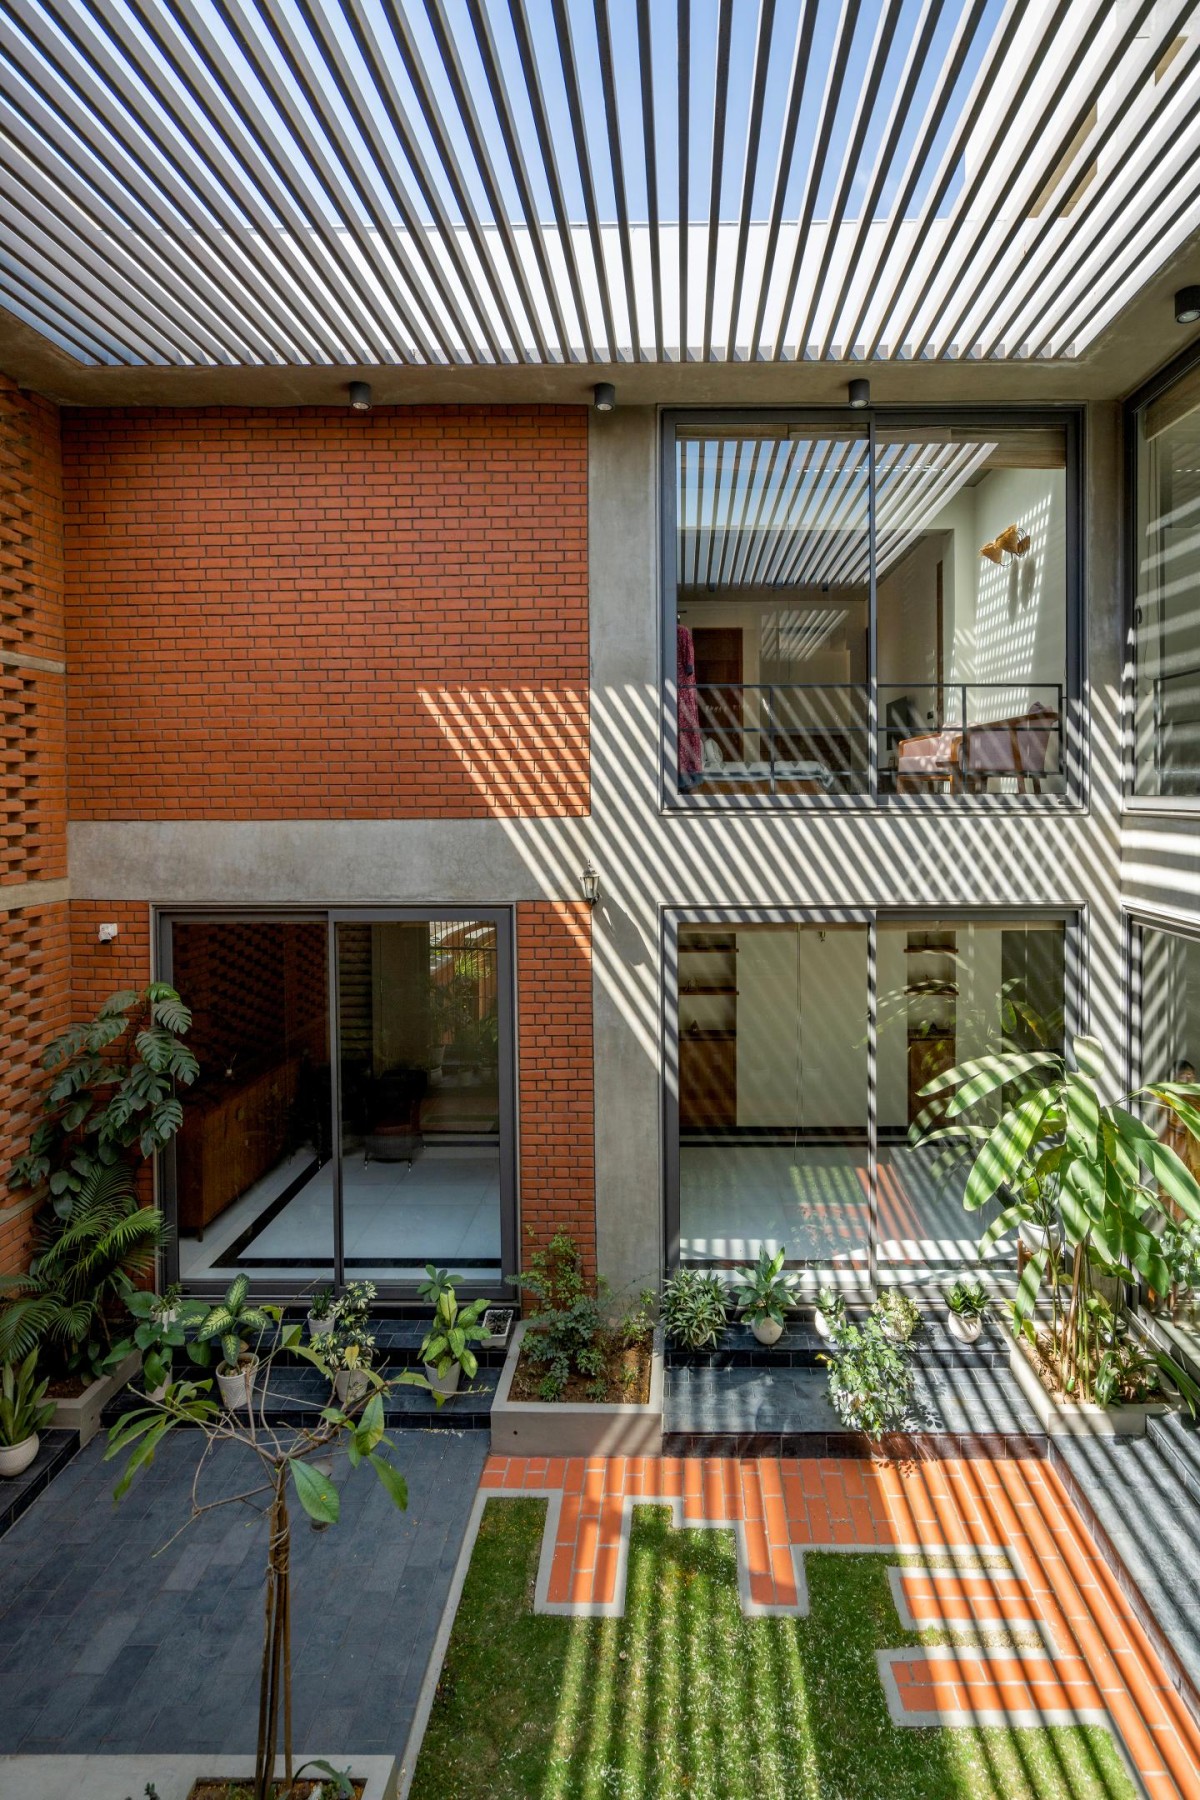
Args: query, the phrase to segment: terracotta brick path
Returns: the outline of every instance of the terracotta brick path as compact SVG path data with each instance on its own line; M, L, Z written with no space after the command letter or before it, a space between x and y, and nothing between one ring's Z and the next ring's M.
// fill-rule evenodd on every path
M897 1465L851 1460L621 1458L585 1460L490 1457L483 1475L481 1500L494 1493L545 1494L549 1507L534 1610L578 1616L615 1616L623 1612L631 1512L637 1503L670 1504L680 1526L734 1529L742 1604L748 1614L806 1614L806 1552L875 1550L907 1559L889 1571L900 1625L937 1628L953 1637L945 1646L878 1651L877 1662L893 1718L898 1725L1104 1723L1114 1727L1147 1795L1193 1800L1200 1795L1200 1730L1171 1685L1107 1565L1100 1558L1055 1474L1043 1461L967 1459Z

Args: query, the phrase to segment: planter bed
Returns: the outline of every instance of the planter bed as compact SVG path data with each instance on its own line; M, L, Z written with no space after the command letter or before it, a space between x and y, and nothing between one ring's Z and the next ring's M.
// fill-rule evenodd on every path
M523 1322L516 1326L491 1411L491 1448L505 1454L572 1456L656 1455L661 1452L663 1421L664 1361L662 1336L656 1331L650 1354L648 1398L643 1402L598 1403L574 1398L556 1402L511 1398L528 1324Z
M133 1754L51 1755L47 1754L0 1756L0 1795L29 1800L142 1800L147 1783L153 1783L161 1800L192 1800L201 1781L208 1785L197 1790L208 1800L226 1799L212 1782L223 1782L236 1796L240 1785L253 1782L253 1756L137 1753ZM342 1753L328 1754L325 1758L335 1767L349 1767L352 1779L361 1784L358 1800L396 1800L397 1763L393 1755ZM307 1757L297 1752L293 1764L298 1769Z
M130 1353L112 1374L102 1377L74 1394L47 1397L55 1400L55 1414L50 1426L54 1429L77 1433L80 1448L90 1442L100 1428L103 1409L140 1371L140 1355L135 1351Z
M1167 1402L1156 1402L1104 1406L1091 1402L1076 1402L1051 1392L1042 1376L1040 1359L1035 1363L1033 1351L1024 1338L1012 1340L1009 1349L1009 1365L1019 1388L1037 1416L1042 1429L1048 1436L1121 1437L1142 1437L1150 1418L1164 1415L1172 1409Z
M253 1783L237 1777L201 1777L191 1788L188 1800L253 1800ZM327 1791L324 1779L319 1777L314 1780L302 1779L292 1785L283 1780L277 1784L273 1800L324 1800ZM354 1787L355 1800L364 1800L365 1783L351 1775L351 1779Z

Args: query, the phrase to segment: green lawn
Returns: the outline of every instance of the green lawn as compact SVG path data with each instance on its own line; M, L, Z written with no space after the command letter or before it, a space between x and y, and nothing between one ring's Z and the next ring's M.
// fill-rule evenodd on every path
M905 1632L899 1626L882 1556L812 1555L807 1559L812 1611L808 1619L745 1619L738 1605L734 1535L724 1530L675 1530L665 1507L638 1507L632 1530L626 1614L620 1620L578 1620L532 1615L531 1603L545 1512L543 1499L498 1499L487 1503L412 1791L413 1800L671 1800L681 1795L707 1800L1010 1800L1090 1800L1135 1794L1109 1733L1101 1729L896 1729L890 1721L872 1653L877 1648L938 1640Z

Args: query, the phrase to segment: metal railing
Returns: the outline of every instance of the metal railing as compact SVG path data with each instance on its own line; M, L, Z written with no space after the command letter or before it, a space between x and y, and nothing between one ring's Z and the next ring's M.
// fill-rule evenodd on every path
M943 768L932 750L930 767L913 785L940 783L952 791L987 791L983 784L997 778L1062 786L1063 690L1062 683L942 682L804 684L703 682L695 684L698 745L684 742L690 726L680 717L680 790L702 788L768 794L808 791L858 795L900 791L899 745L948 734ZM932 697L923 717L913 700L921 693ZM686 768L689 748L691 762L700 761L699 771Z

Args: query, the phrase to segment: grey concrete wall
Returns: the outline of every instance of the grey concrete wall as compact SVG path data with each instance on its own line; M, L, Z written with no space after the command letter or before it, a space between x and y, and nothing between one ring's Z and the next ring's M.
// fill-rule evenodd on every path
M1092 407L1088 436L1088 664L1093 740L1090 810L1003 816L816 812L665 814L659 808L659 629L656 412L630 407L592 417L590 469L592 816L584 820L542 820L80 824L70 828L71 886L76 897L150 899L159 904L491 903L578 894L578 872L590 857L600 872L603 896L595 917L594 969L597 1198L600 1266L620 1285L654 1275L662 1255L661 1008L660 944L662 908L686 905L1073 906L1087 911L1092 1019L1103 1030L1124 1016L1120 913L1118 410L1108 403Z

